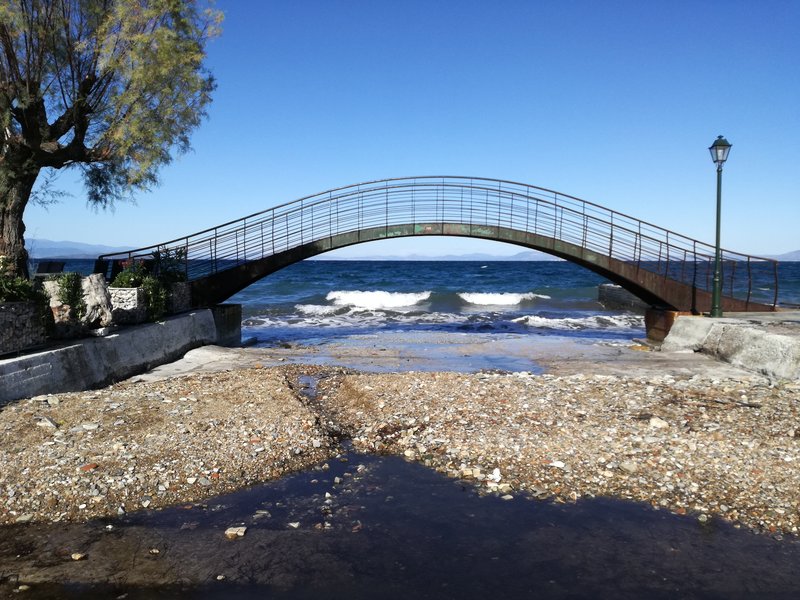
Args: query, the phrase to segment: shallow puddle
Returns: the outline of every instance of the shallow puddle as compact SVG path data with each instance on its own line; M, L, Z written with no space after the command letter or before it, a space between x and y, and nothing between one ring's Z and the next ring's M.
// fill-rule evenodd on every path
M349 453L306 472L198 504L134 513L123 518L79 524L9 526L0 530L0 595L30 598L127 598L473 598L500 597L573 598L680 598L794 597L800 586L800 542L756 535L715 520L702 524L692 517L680 517L639 504L600 499L565 505L517 497L511 500L479 495L473 487L399 458ZM245 536L228 540L224 530L245 525ZM13 594L23 580L31 589ZM74 553L86 555L73 561Z

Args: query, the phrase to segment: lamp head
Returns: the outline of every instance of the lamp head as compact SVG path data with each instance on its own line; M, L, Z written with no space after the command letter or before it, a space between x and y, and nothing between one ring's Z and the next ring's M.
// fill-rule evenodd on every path
M721 169L723 164L726 162L729 153L732 146L724 137L720 135L709 148L713 162Z

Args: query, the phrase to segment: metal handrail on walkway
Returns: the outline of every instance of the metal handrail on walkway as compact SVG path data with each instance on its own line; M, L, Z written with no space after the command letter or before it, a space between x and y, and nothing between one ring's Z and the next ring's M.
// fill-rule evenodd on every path
M479 177L426 176L379 180L333 189L284 204L208 229L163 243L99 257L99 264L122 260L180 256L188 279L194 280L320 240L343 234L357 234L363 230L385 227L388 235L393 227L412 225L467 225L473 237L491 237L491 232L481 232L481 228L503 228L579 246L587 252L634 264L639 268L707 291L711 290L715 250L713 246L602 206L548 189L520 183ZM730 251L722 250L723 294L776 306L778 294L777 261Z

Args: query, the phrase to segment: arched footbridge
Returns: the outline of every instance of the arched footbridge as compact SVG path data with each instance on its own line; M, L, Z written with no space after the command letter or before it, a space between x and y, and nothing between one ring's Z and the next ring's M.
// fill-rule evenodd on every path
M412 236L454 236L501 241L544 252L583 266L618 284L654 307L699 313L710 310L715 247L590 202L532 185L478 177L428 176L374 181L333 189L281 205L209 229L157 245L99 257L96 271L112 275L123 260L150 260L155 270L167 259L174 269L176 260L190 282L194 306L210 306L223 301L258 280L293 263L336 249L369 241ZM776 261L724 250L722 258L723 291L722 308L726 311L773 311L777 305L778 282Z

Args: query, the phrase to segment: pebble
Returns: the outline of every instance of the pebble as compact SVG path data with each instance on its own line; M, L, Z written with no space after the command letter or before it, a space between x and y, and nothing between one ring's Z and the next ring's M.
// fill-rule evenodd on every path
M244 536L248 528L244 526L237 526L235 527L230 527L225 530L225 536L229 539L236 539Z
M661 429L668 428L669 424L664 420L658 417L651 417L649 421L649 426L653 428Z
M46 416L40 417L36 424L42 427L47 427L57 429L58 427L57 423L51 418Z

